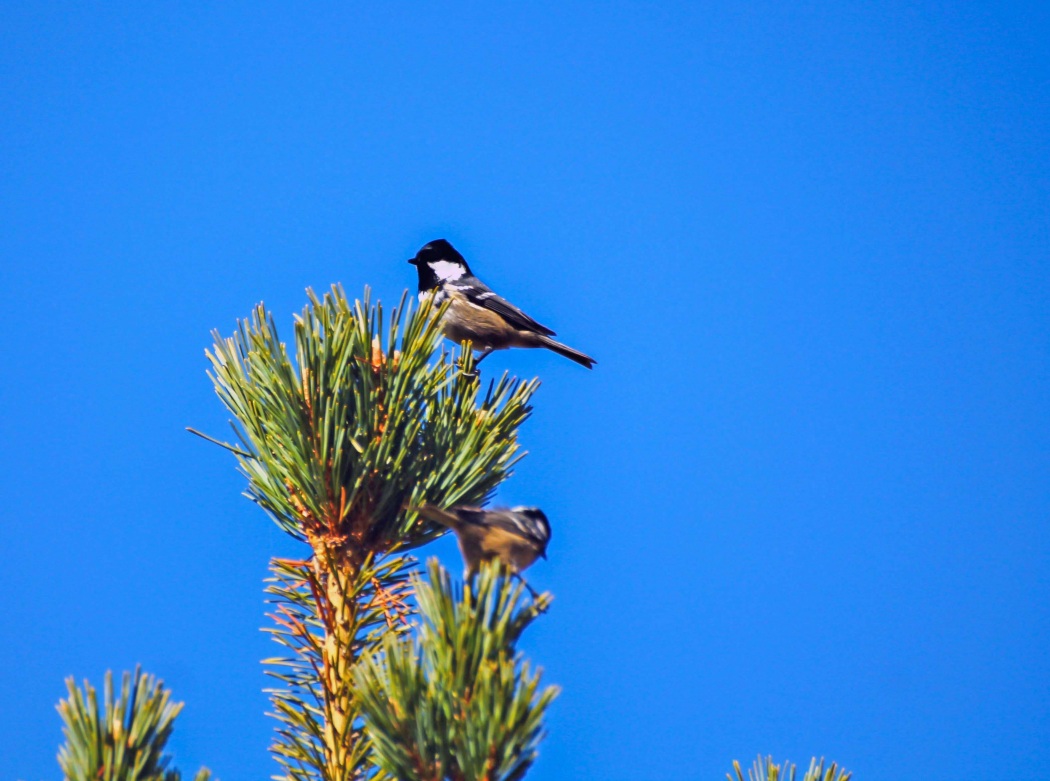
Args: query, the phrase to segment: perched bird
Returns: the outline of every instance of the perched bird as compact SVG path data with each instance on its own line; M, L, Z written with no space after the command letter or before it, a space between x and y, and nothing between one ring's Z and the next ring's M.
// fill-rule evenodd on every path
M446 337L457 342L470 341L474 348L482 351L477 364L494 350L515 347L535 348L545 347L590 369L595 363L594 359L551 338L555 332L539 323L494 292L473 274L463 256L444 238L427 243L408 263L417 266L420 302L432 297L437 306L451 298L451 303L444 316L443 329Z
M546 551L551 535L549 523L544 513L537 508L523 507L487 510L477 507L459 506L444 510L431 505L423 505L414 509L427 519L451 529L457 535L460 551L470 573L476 572L481 561L497 558L505 564L515 573L519 574L532 564L538 556L546 559Z

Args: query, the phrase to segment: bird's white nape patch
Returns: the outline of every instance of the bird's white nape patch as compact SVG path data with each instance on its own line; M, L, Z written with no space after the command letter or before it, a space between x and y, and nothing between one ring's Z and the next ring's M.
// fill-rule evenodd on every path
M428 263L428 265L438 278L443 282L456 280L462 277L466 272L462 265L458 263L441 260Z

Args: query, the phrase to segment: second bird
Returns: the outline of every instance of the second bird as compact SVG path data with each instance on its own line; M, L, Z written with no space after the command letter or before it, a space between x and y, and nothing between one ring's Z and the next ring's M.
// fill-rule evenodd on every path
M423 300L432 296L436 305L452 300L444 316L443 325L445 337L457 342L469 341L481 353L478 363L494 350L515 347L535 348L545 347L590 369L596 363L594 359L551 338L556 332L539 323L494 292L473 274L463 256L444 238L427 243L409 262L417 268L419 280L419 299Z
M475 573L482 561L498 559L518 575L532 564L538 556L545 558L551 535L550 525L545 514L537 508L521 507L488 510L476 507L460 506L444 510L431 505L423 505L413 509L426 518L450 529L456 534L462 555L469 573Z

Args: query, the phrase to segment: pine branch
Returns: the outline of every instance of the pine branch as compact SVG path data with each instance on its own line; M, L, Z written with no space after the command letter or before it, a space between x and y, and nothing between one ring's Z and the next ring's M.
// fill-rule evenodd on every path
M68 699L60 701L57 708L64 722L65 745L59 751L58 760L66 781L180 781L180 772L168 768L171 758L164 751L183 703L173 703L170 699L171 692L163 687L163 683L144 673L137 667L134 674L123 673L120 695L115 695L111 671L105 674L104 700L100 709L96 690L85 680L83 690L77 687L72 678L67 679ZM195 781L208 781L211 773L204 767L195 775Z
M309 561L271 560L272 577L266 590L275 608L271 615L275 627L268 629L276 641L292 652L292 657L263 660L272 668L266 672L284 685L269 691L276 718L281 723L272 750L289 779L301 780L323 778L318 769L337 762L344 766L361 767L367 763L366 746L359 733L360 712L352 694L347 658L338 655L336 666L327 662L326 637L335 638L334 647L351 649L350 661L375 649L386 634L408 630L408 558L388 558L378 566L369 560L352 575L353 582L340 577L340 594L324 597L325 583L337 581L320 574ZM329 746L346 747L346 753L333 757ZM353 605L357 615L350 615L347 607ZM342 598L344 589L352 598Z
M312 547L308 562L272 562L274 577L268 590L275 604L273 637L293 655L268 661L283 687L270 692L278 725L273 751L288 780L346 781L369 777L374 771L351 680L360 657L371 655L385 636L397 637L404 631L406 551L436 538L445 530L406 508L426 504L483 503L509 474L519 457L516 431L530 413L529 400L539 383L501 377L482 395L469 348L455 356L439 350L439 312L426 305L413 312L404 297L386 322L381 305L371 306L366 288L364 302L350 304L337 286L322 299L308 291L310 301L294 325L294 361L278 334L272 315L260 305L229 339L217 336L209 355L216 392L234 418L239 447L218 443L235 454L248 482L247 494L284 530Z
M785 762L781 765L774 763L771 755L763 758L760 754L747 773L747 781L795 781L796 767L792 762ZM839 769L834 762L825 768L825 759L812 758L808 769L804 776L802 781L850 781L852 774L844 770ZM728 781L745 781L742 768L737 760L733 764L735 775L727 774Z
M382 654L366 659L355 671L356 686L378 764L386 776L407 781L514 781L523 777L535 759L543 733L541 720L559 690L554 686L540 690L540 670L533 671L515 647L522 632L549 605L550 596L544 593L535 603L525 601L523 584L507 575L497 563L485 564L476 578L459 589L453 587L449 576L434 559L429 562L429 584L412 575L422 620L417 639L385 637Z

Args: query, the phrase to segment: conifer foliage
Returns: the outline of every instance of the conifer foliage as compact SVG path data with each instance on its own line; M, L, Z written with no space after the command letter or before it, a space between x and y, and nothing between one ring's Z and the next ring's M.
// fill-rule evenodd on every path
M346 781L374 776L376 769L354 673L361 663L410 630L411 590L407 577L413 563L406 553L445 531L407 509L422 504L483 503L509 474L519 455L516 430L530 413L529 400L538 384L502 377L483 392L468 349L453 355L440 349L439 313L426 305L412 312L404 296L389 318L368 299L350 304L339 288L320 298L314 295L295 323L293 351L280 341L273 317L262 307L229 338L218 337L209 355L216 392L233 416L239 446L231 446L248 481L248 494L286 532L310 545L303 560L274 560L268 592L274 605L272 634L291 654L268 661L279 684L271 693L278 729L273 751L289 780Z
M738 760L733 763L734 774L727 774L727 781L796 781L796 767L792 762L775 763L771 756L764 757L760 755L748 770L746 778ZM801 781L851 781L852 774L838 767L836 763L826 764L824 759L812 758L809 766Z
M72 678L66 680L69 697L59 702L58 709L63 721L66 740L59 753L59 763L65 778L71 781L179 781L182 777L177 770L168 768L171 758L164 752L176 718L184 704L170 701L171 692L159 681L136 668L133 674L124 672L120 693L114 691L112 673L107 673L104 684L103 701L99 702L97 691L87 682L79 689ZM202 768L195 777L195 781L209 781L209 770Z
M385 636L382 652L364 660L355 673L367 730L374 747L376 762L390 778L406 781L436 781L442 779L484 779L494 781L514 781L523 777L534 759L542 734L542 717L557 693L557 687L539 688L539 676L514 648L522 632L551 602L548 594L530 602L524 599L525 587L519 582L510 583L498 563L484 564L478 577L458 588L434 559L428 564L429 583L414 574L412 580L422 620L416 637Z
M495 561L460 585L432 559L424 579L411 552L446 532L411 509L420 506L484 505L522 456L517 437L539 383L504 376L482 383L468 344L449 352L442 344L439 309L408 304L407 292L389 315L366 294L352 305L339 286L319 298L311 290L288 343L281 341L273 315L260 304L229 338L216 334L208 356L214 389L232 417L234 445L203 435L233 453L247 481L246 494L283 530L304 544L301 558L273 558L265 590L270 606L268 631L283 651L264 662L276 685L269 691L276 728L271 750L279 766L278 781L519 781L531 767L544 734L543 720L558 688L540 686L541 673L517 650L521 633L551 605L550 594L526 596L524 583ZM165 747L181 706L159 682L136 669L116 695L108 673L101 708L94 688L69 684L69 698L59 704L67 736L58 758L67 781L179 781ZM755 767L750 781L791 781L795 768L774 766ZM825 773L822 762L804 781L849 781L848 774ZM202 768L194 781L208 781L210 773Z

